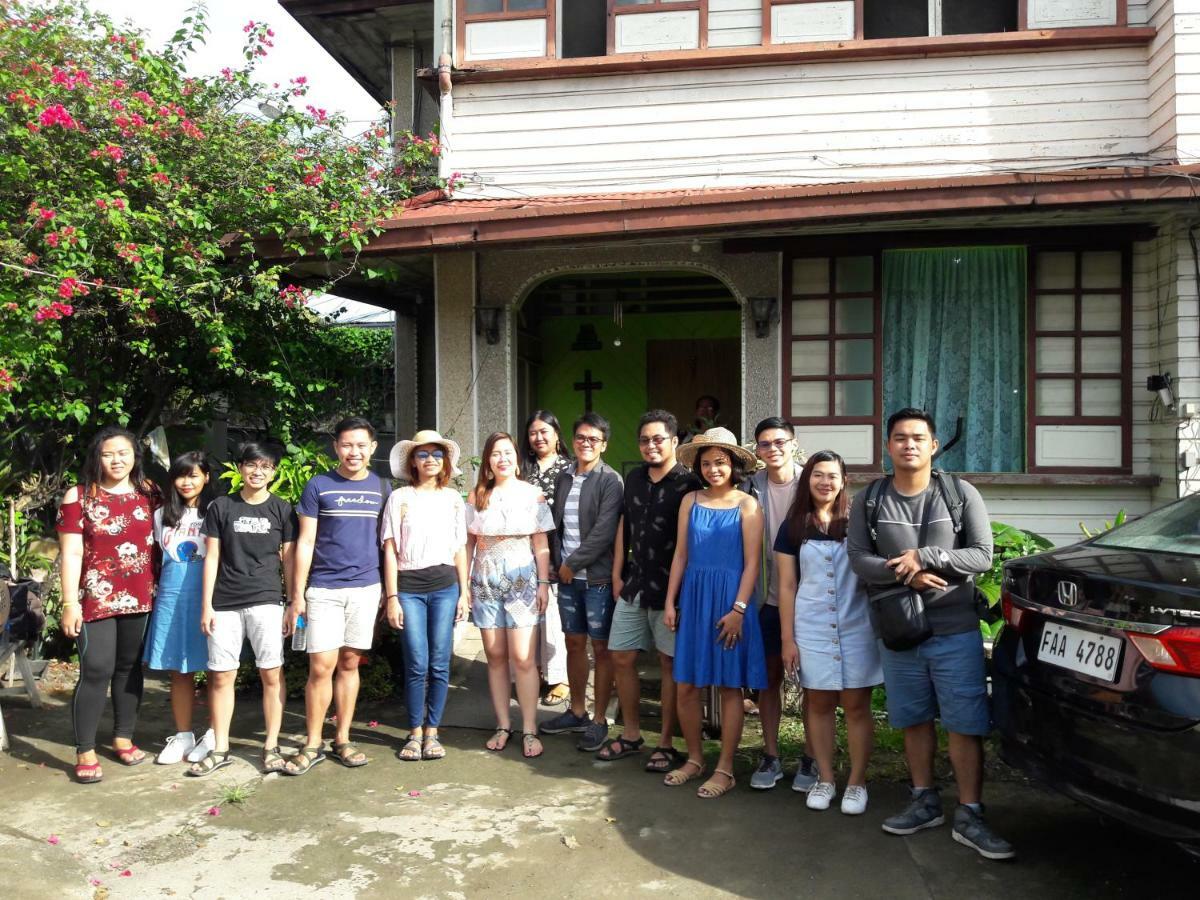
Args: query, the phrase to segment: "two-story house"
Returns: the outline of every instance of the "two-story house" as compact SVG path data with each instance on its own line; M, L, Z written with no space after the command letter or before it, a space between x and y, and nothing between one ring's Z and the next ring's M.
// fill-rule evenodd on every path
M380 101L393 101L396 130L439 128L453 193L412 203L368 250L393 268L393 279L362 284L356 296L397 309L398 431L436 424L476 452L490 431L521 429L527 411L546 406L567 422L588 406L610 416L617 430L608 455L617 464L638 460L633 423L647 406L664 405L688 421L699 394L717 396L721 420L747 440L757 419L779 413L793 421L804 449L835 448L861 473L882 469L882 422L889 410L912 404L935 411L946 441L962 418L961 437L940 462L980 486L994 516L1066 542L1121 509L1139 514L1195 485L1200 367L1196 182L1200 149L1200 0L281 0L281 4ZM1164 405L1146 379L1169 374L1172 388Z

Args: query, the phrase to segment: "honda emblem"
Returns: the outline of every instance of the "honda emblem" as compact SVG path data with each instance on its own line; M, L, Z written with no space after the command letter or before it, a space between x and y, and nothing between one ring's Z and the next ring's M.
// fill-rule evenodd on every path
M1078 587L1076 583L1068 581L1059 581L1057 585L1057 597L1060 606L1067 607L1074 607L1079 604Z

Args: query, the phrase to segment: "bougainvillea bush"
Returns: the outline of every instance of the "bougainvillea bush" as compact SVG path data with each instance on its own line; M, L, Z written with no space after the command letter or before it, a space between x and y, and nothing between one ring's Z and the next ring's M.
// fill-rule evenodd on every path
M406 197L440 186L433 175L438 139L401 135L398 154L385 118L362 134L347 136L344 118L304 103L308 83L300 70L287 84L259 84L254 65L267 53L287 53L266 23L247 22L244 56L211 78L187 74L188 54L207 33L203 8L193 11L165 47L151 48L142 34L118 27L77 0L45 5L0 0L0 422L14 478L39 479L49 497L78 457L80 444L102 423L121 422L141 434L166 421L204 422L217 406L263 417L281 436L309 421L331 385L328 327L305 307L310 292L325 290L362 265L357 253ZM288 267L301 252L330 259L325 281L293 283Z

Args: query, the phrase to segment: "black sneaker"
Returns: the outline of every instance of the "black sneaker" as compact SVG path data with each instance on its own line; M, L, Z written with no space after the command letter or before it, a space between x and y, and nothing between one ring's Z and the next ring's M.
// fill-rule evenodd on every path
M955 810L952 834L954 840L977 851L983 857L994 860L1003 860L1015 857L1015 851L1009 843L994 833L984 820L983 814L966 805L960 804Z
M559 734L572 732L577 733L585 732L592 721L587 715L575 715L570 708L540 725L539 731L544 734Z
M925 789L919 792L914 791L911 802L904 811L885 820L882 824L882 829L888 833L898 835L909 835L921 830L942 825L945 821L939 793L934 789Z

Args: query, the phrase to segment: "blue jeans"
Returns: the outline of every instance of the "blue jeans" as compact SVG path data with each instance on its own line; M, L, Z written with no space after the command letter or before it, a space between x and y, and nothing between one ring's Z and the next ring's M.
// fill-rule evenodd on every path
M405 695L410 728L439 727L448 694L450 663L452 652L454 622L460 588L456 585L423 594L399 592L399 600L404 617L402 633L406 668Z

